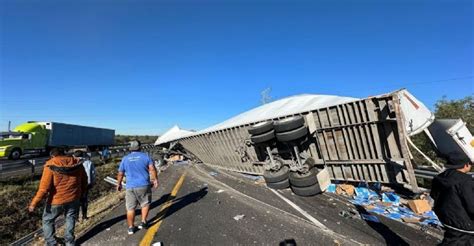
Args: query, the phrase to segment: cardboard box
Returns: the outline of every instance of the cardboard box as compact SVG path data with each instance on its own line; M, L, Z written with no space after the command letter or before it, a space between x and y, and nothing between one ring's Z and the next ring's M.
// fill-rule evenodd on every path
M353 196L355 192L355 189L353 185L347 184L338 184L336 188L336 194L346 194L350 196Z
M427 200L423 200L420 199L416 200L410 200L408 201L408 205L412 211L413 211L417 214L422 214L426 212L431 211L431 207L428 202Z
M172 161L181 161L183 160L183 156L181 155L174 155L172 156L167 160Z

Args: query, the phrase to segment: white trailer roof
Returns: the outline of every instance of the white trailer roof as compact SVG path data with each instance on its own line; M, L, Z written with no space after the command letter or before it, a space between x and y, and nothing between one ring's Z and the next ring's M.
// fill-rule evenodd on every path
M158 138L155 142L155 145L158 145L169 142L188 136L193 135L195 132L190 131L181 129L176 125L170 129L159 137Z
M357 98L326 95L302 94L281 99L255 108L240 114L225 121L200 131L199 133L204 133L247 124L254 123L267 120L289 115L301 113L308 111L353 101L358 100Z
M326 95L302 94L281 99L255 108L240 114L236 116L198 132L192 132L180 129L178 126L175 126L159 137L155 143L157 145L173 141L184 137L228 128L257 122L300 113L330 106L357 100L357 98Z
M304 94L285 98L254 108L222 122L200 131L194 132L183 130L176 125L156 140L156 145L174 141L184 137L215 131L238 126L267 120L301 113L358 100L358 98L334 96L330 95ZM428 127L434 121L434 115L428 108L405 89L397 91L400 100L401 110L404 116L406 131L409 136L415 135Z

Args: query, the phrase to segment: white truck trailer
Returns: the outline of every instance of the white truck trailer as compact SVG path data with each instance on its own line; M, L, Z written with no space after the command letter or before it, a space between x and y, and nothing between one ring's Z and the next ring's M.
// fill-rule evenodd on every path
M252 109L223 122L198 132L185 131L175 127L156 140L156 145L175 146L179 145L204 163L213 167L245 173L263 175L269 187L276 188L291 188L297 195L313 195L322 191L327 184L320 184L325 174L333 180L365 182L378 182L403 186L415 192L419 190L416 179L409 146L411 136L425 131L437 146L439 153L447 155L464 155L473 162L474 158L472 135L460 120L447 122L435 121L434 115L429 109L406 90L402 89L391 93L361 99L322 95L303 95L286 98Z

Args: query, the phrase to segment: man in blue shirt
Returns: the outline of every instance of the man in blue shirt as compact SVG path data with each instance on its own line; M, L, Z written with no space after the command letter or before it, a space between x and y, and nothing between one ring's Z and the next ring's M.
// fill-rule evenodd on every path
M118 183L117 188L118 192L122 190L122 181L125 174L126 178L126 204L127 214L128 234L130 235L134 233L135 229L134 224L135 210L140 204L142 221L138 228L140 229L147 228L147 218L151 201L151 186L157 188L158 186L157 173L152 159L146 153L140 152L140 143L138 140L130 142L130 147L131 153L122 158L118 171L117 179ZM150 175L152 176L152 180L150 182Z

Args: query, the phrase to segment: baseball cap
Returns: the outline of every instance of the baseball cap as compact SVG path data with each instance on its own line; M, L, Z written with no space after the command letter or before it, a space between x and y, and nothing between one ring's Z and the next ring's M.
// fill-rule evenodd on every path
M135 151L139 150L141 145L140 141L136 140L134 140L130 142L130 147L129 147L131 151Z

